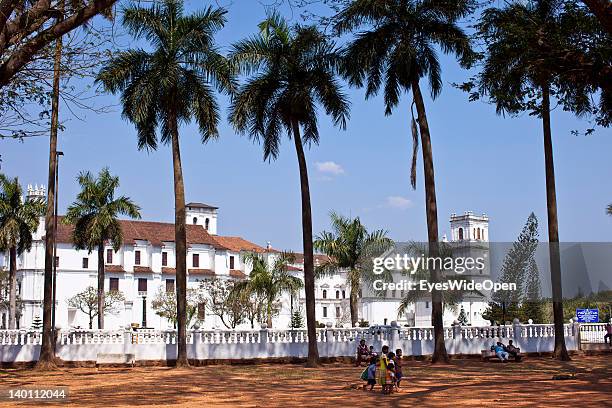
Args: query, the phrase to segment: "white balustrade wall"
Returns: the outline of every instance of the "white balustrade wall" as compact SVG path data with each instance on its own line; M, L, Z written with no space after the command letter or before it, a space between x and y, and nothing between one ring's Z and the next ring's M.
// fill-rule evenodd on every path
M188 332L188 358L198 360L257 359L288 357L306 358L308 347L306 330L272 330L263 329L246 331L225 330L203 331L197 330ZM98 354L134 354L137 361L176 360L176 331L144 330L135 331L127 330L80 330L76 331L60 331L57 340L56 355L64 361L96 361ZM358 342L363 338L378 351L386 344L393 350L401 348L405 356L420 356L433 354L433 327L394 327L376 334L362 328L329 328L316 330L320 357L354 357ZM554 326L550 324L516 325L508 326L484 327L457 326L444 328L445 343L449 354L478 355L497 341L506 342L510 339L524 352L551 352L554 348ZM0 330L0 362L7 363L36 361L40 352L41 331ZM580 334L604 339L599 326L585 326L577 324L568 324L564 326L567 350L578 350Z

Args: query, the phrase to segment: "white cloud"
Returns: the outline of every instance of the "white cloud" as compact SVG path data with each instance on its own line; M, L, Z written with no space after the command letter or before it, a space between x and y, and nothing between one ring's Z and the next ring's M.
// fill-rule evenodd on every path
M344 174L345 172L342 166L332 161L328 161L324 162L316 162L315 164L316 168L319 173L332 175L336 176L337 175Z
M388 196L386 199L386 205L389 207L404 210L411 207L413 203L410 199L400 196Z

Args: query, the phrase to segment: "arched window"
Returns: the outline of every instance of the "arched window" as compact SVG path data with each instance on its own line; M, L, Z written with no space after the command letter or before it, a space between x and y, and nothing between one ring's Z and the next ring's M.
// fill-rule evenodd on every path
M325 300L327 297L327 290L324 289L322 293L323 296L322 296Z
M205 228L208 232L209 228L209 221L210 221L207 217L205 220Z
M346 291L344 290L342 290L342 298L345 299L346 297Z
M458 238L459 240L463 240L463 228L459 228L458 233Z
M197 223L197 217L193 217L193 224L196 225Z
M480 240L481 238L481 230L479 227L477 230L477 239Z
M338 289L336 292L336 299L339 299L340 297L340 292Z

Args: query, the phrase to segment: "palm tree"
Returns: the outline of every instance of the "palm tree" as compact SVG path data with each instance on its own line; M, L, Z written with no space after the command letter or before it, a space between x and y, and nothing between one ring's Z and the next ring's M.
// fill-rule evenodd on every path
M440 94L442 87L441 70L436 49L437 46L445 53L455 54L464 65L473 57L468 37L457 24L458 20L471 12L472 0L464 0L443 2L420 0L356 0L336 16L335 29L339 35L366 27L366 31L359 31L344 51L343 73L351 85L366 88L366 99L376 95L384 87L385 114L390 115L399 103L402 92L412 92L414 106L416 106L418 127L413 115L411 122L413 145L411 180L412 188L416 187L416 163L419 143L418 134L420 133L424 171L429 252L433 257L437 256L438 230L437 209L432 149L428 122L420 84L422 77L428 80L432 100ZM441 360L448 361L443 335L442 305L440 292L435 289L432 293L432 320L434 327L435 344L432 363ZM439 271L432 270L432 282L438 282Z
M611 216L612 216L612 204L609 204L606 209L606 213Z
M581 116L591 111L591 94L596 91L588 87L578 87L562 81L566 73L562 62L567 54L584 53L583 42L590 43L592 38L599 38L600 34L593 31L599 24L589 22L595 19L582 10L566 5L562 0L533 0L528 2L512 3L503 8L491 8L484 11L477 27L478 33L486 45L486 51L481 72L477 76L473 84L480 95L488 97L496 106L497 114L517 114L526 110L541 118L543 127L548 221L548 231L555 330L555 357L562 360L570 360L565 344L563 320L563 304L556 195L551 125L551 97L556 97L565 109Z
M393 241L386 236L386 230L377 230L369 233L358 217L354 219L347 218L332 212L330 215L332 228L332 232L323 231L314 241L315 249L325 254L329 257L318 269L323 273L336 273L341 270L347 270L347 283L350 289L350 304L351 322L353 327L357 326L358 318L358 295L364 275L369 269L371 258L378 255L393 246Z
M303 287L303 283L299 278L292 276L288 273L288 265L295 262L295 257L289 253L282 253L271 265L262 257L254 253L250 253L245 256L245 263L251 265L252 269L248 280L237 282L234 287L234 295L248 294L247 295L255 294L261 297L264 301L263 308L267 323L267 328L272 328L272 320L277 308L277 303L280 297L285 291L294 294Z
M336 78L338 59L335 47L316 27L295 26L291 29L278 14L274 14L259 25L260 34L233 45L231 58L246 74L250 74L248 81L239 90L230 107L230 121L239 132L248 134L253 140L263 142L264 160L277 159L283 131L294 142L299 166L301 192L305 295L309 348L307 366L318 366L318 353L316 341L312 221L309 184L304 145L317 144L319 140L317 121L317 105L321 105L337 126L344 129L349 115L349 104Z
M17 300L16 288L17 284L17 256L30 249L32 244L32 233L38 228L40 217L44 214L46 203L42 200L23 200L23 192L17 178L10 179L0 174L0 249L9 252L10 261L8 282L9 286L9 317L8 326L10 330L16 328Z
M175 220L175 236L178 337L177 366L188 366L186 343L186 223L184 187L179 141L179 123L189 123L193 118L198 125L203 143L218 137L219 110L213 91L232 91L234 87L232 72L228 63L215 46L214 35L226 23L225 10L209 8L187 16L183 15L183 3L178 0L162 0L146 8L134 6L126 8L123 15L123 24L129 33L137 39L144 39L153 45L153 50L133 49L119 53L102 68L97 79L108 92L121 94L124 116L136 126L139 149L156 150L158 143L157 129L162 143L171 144L173 161Z
M104 328L105 291L105 270L104 249L107 242L111 243L114 251L118 251L123 243L123 236L118 216L126 215L132 218L140 219L140 207L135 204L128 197L122 196L115 198L115 191L119 185L119 178L111 175L108 168L104 168L96 178L89 172L81 172L77 178L81 191L77 196L76 201L69 207L63 222L74 226L72 234L72 239L76 249L86 250L90 253L97 249L98 263L97 316L99 330Z

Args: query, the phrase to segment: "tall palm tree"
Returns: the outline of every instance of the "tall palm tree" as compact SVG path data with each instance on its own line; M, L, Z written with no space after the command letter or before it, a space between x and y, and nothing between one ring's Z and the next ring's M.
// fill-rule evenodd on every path
M241 281L236 283L233 289L236 295L244 294L257 294L264 302L263 309L266 319L268 328L272 328L272 319L276 309L276 305L283 293L287 292L294 294L303 287L302 281L288 273L288 265L295 262L295 257L289 253L282 253L271 265L262 257L253 253L245 255L245 262L253 267L248 280Z
M76 201L70 205L63 222L74 226L72 234L72 239L76 249L87 250L91 253L96 249L98 261L97 311L98 329L104 329L105 291L105 269L104 250L107 242L111 243L114 251L118 251L123 243L123 236L118 216L123 215L140 219L140 208L130 198L123 196L115 198L115 191L119 186L119 178L111 175L108 168L103 168L96 179L90 172L81 172L77 178L81 191L77 196Z
M184 189L179 141L179 125L195 120L198 125L203 143L218 137L219 110L213 91L230 91L234 89L232 72L228 63L215 46L214 35L226 23L225 10L209 8L183 16L183 3L178 0L161 0L147 8L131 6L124 10L122 23L130 34L137 39L147 40L152 46L153 50L136 49L120 52L101 69L97 79L108 92L121 94L124 116L136 126L139 149L154 150L158 144L157 129L162 143L171 145L172 150L174 181L176 276L177 292L178 348L177 366L188 366L186 343L186 223Z
M411 93L417 113L417 122L413 116L411 122L413 145L411 180L412 187L416 188L416 165L420 134L424 172L429 252L431 256L437 256L438 226L433 157L428 120L420 85L421 78L427 79L432 100L439 96L442 88L441 69L438 59L437 46L444 52L456 55L462 64L471 60L472 53L468 36L457 24L458 20L471 12L472 0L446 1L408 0L356 0L336 16L335 30L339 34L360 30L344 50L343 72L351 85L366 88L366 98L373 97L384 87L385 114L390 115L399 103L402 92ZM443 336L442 304L440 291L434 290L432 294L432 316L435 344L432 362L448 359ZM439 271L432 270L432 282L438 282Z
M314 247L329 257L319 268L322 273L336 273L341 270L347 270L347 283L350 289L350 304L351 322L353 327L357 326L358 318L358 295L362 282L364 274L371 269L370 260L374 257L393 246L393 241L386 236L387 231L377 230L370 233L358 218L350 219L333 212L330 213L332 232L324 231L314 240Z
M0 250L9 252L9 274L8 278L9 290L9 317L8 326L10 330L16 328L17 300L17 256L30 249L32 242L32 233L38 228L40 217L44 214L46 203L42 200L23 200L23 192L17 178L9 179L0 173Z
M316 27L295 26L291 28L279 15L273 14L259 25L260 33L233 45L231 58L249 77L234 99L230 108L230 121L239 132L248 134L253 140L263 142L264 160L277 159L283 132L294 142L299 166L301 192L305 295L309 348L307 366L318 366L318 353L316 341L312 220L308 174L303 145L317 144L319 140L317 121L317 105L321 105L337 126L344 129L349 115L349 104L336 78L338 59L335 47Z
M479 94L488 98L494 103L498 114L516 114L527 110L541 118L543 129L548 225L549 249L555 330L555 357L562 360L569 360L564 338L562 289L557 208L551 126L551 99L556 97L565 109L581 116L591 110L591 94L596 92L588 87L578 87L564 82L565 70L562 62L567 54L588 52L588 47L583 47L585 42L589 44L593 40L601 35L591 30L599 26L588 21L594 18L578 8L572 7L560 0L532 0L525 2L510 3L503 8L491 8L484 11L477 27L479 36L483 39L486 49L483 65L473 84Z

